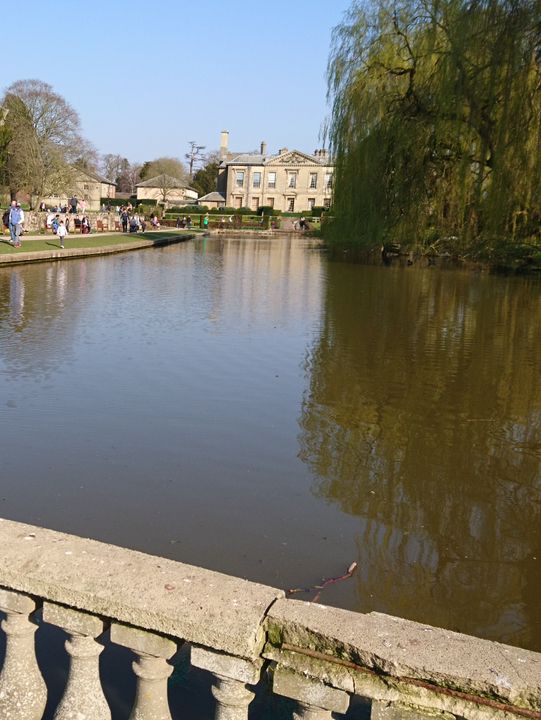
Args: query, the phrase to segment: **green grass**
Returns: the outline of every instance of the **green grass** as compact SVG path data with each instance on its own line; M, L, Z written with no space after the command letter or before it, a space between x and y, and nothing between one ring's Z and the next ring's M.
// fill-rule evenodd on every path
M68 235L65 241L65 249L80 249L119 245L133 243L143 240L165 240L172 237L194 234L177 230L173 230L169 232L122 233L106 234L108 233L84 235ZM20 254L26 252L49 251L57 250L61 247L58 238L52 234L48 234L39 239L29 239L22 236L22 248L15 248L9 244L9 235L4 235L0 241L0 254Z

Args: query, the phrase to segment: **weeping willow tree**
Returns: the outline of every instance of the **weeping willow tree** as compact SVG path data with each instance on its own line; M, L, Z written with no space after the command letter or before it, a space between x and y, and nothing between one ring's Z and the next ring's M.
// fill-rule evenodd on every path
M535 246L541 215L541 1L514 0L385 0L377 3L354 3L334 33L328 68L328 91L331 107L328 134L335 161L335 220L329 227L329 240L350 239L367 248L391 241L424 248L433 247L478 257L490 257L530 241Z

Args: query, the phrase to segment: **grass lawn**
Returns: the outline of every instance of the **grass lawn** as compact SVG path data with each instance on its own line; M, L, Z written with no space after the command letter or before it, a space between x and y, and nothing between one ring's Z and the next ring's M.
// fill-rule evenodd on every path
M65 241L65 249L77 249L119 245L146 240L164 240L168 238L186 235L192 235L194 231L171 230L172 231L136 233L92 234L88 235L70 234ZM15 248L9 244L9 235L4 235L0 240L0 254L6 254L57 250L61 247L58 238L52 234L48 234L39 239L31 239L22 237L22 248Z

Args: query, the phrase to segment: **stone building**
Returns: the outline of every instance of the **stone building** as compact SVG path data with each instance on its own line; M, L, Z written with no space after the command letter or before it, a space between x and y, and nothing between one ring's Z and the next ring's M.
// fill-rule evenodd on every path
M196 204L198 197L198 193L183 180L164 174L153 177L136 185L138 201L151 200L155 200L166 207L178 205Z
M228 148L228 131L221 132L220 160L217 191L224 196L226 205L234 208L247 207L255 212L261 206L269 206L284 212L309 211L314 207L330 207L332 198L333 176L333 166L326 150L318 150L312 155L296 150L280 149L277 154L267 154L266 142L261 143L260 153L231 153Z
M77 197L79 201L85 200L85 209L89 211L99 211L102 204L102 200L115 198L116 194L115 183L103 177L88 170L83 170L74 166L72 169L72 176L69 182L69 192L49 196L42 199L47 206L64 206L68 204L69 198L73 196Z

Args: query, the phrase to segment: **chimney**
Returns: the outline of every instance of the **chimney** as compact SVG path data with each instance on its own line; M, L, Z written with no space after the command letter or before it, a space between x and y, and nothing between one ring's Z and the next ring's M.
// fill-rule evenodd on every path
M261 144L261 155L266 156L267 152L267 143L264 141L262 141Z
M279 149L279 155L280 155L284 154L288 152L288 148L286 147Z
M220 159L223 160L225 159L228 153L228 146L229 132L224 130L220 134Z

